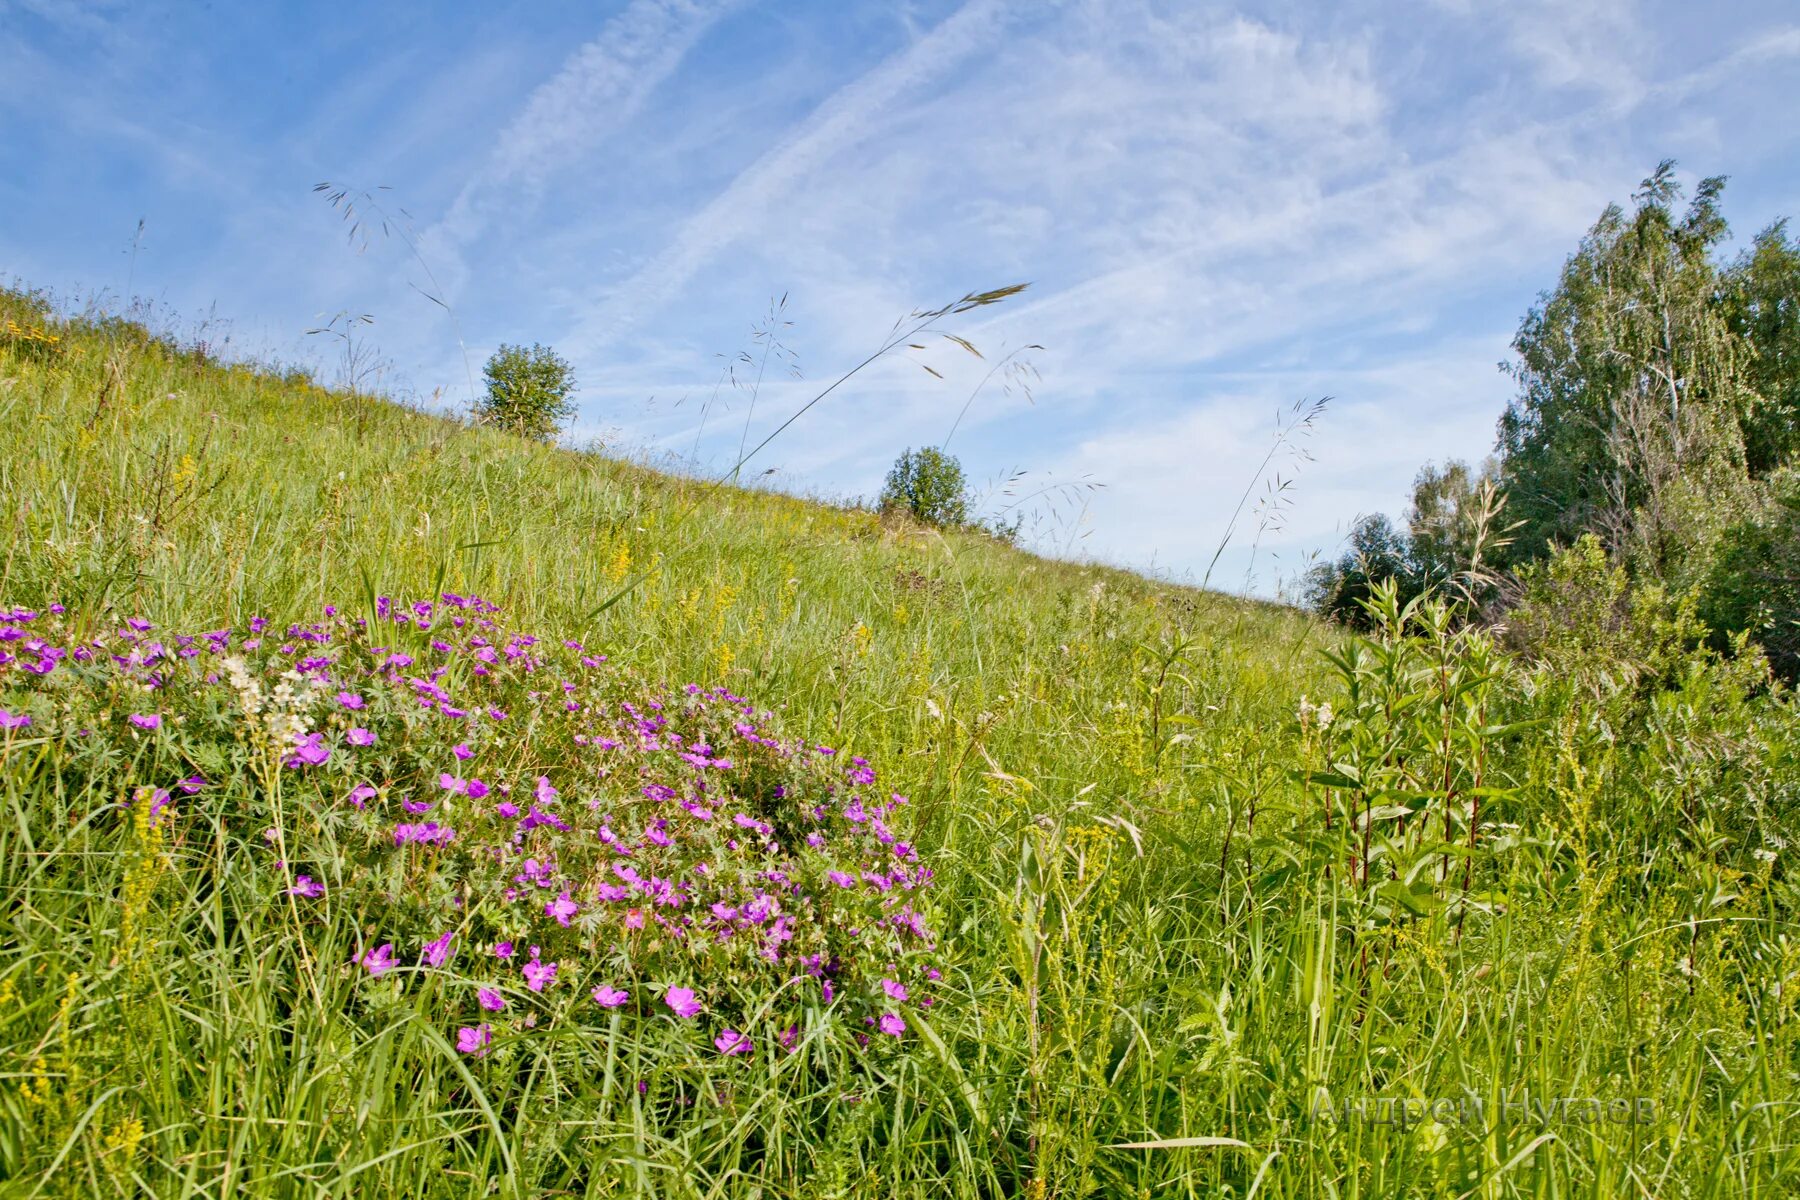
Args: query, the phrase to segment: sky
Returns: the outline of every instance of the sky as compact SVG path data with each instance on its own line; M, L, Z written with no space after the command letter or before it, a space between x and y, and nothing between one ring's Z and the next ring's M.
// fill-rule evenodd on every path
M1519 321L1608 202L1623 203L1662 158L1678 160L1682 179L1729 175L1723 208L1739 241L1800 207L1800 10L1787 0L1706 4L1605 0L1217 4L1144 0L660 1L369 5L0 0L0 277L51 290L67 304L147 305L158 320L235 354L344 373L344 341L312 330L353 316L372 384L435 407L467 409L486 357L500 343L546 343L575 364L581 409L568 438L714 475L888 339L896 321L969 293L1028 282L1021 296L942 323L982 356L936 333L875 362L807 412L743 468L758 485L835 498L872 497L901 449L949 442L993 517L1023 518L1022 537L1037 549L1270 596L1341 542L1359 513L1402 513L1421 464L1486 456L1513 386L1500 369ZM359 203L360 233L313 186L327 180ZM1297 405L1331 398L1309 426L1280 436Z

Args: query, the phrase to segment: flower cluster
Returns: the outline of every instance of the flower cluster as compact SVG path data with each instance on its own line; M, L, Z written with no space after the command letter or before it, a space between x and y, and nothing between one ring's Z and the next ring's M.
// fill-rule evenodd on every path
M407 605L382 597L360 618L325 609L324 619L275 631L260 617L246 627L167 637L138 618L100 636L77 637L62 609L0 611L0 729L72 738L160 739L164 761L232 761L230 779L190 775L172 787L264 836L245 840L279 856L280 897L317 928L341 911L376 921L346 968L374 987L435 975L448 985L431 991L463 1052L485 1056L496 1040L563 1022L655 1021L725 1058L795 1049L801 1028L834 1023L865 1046L908 1034L908 1016L935 1003L935 945L922 902L933 875L902 831L903 796L882 789L869 761L775 732L771 714L721 687L649 688L579 641L551 642L500 627L497 607L478 598L451 594ZM93 703L91 718L71 696L131 697L126 705ZM286 808L263 803L277 782ZM327 847L351 847L348 865Z
M50 333L38 326L22 326L10 318L0 325L0 329L10 341L30 345L53 347L61 342L61 336Z

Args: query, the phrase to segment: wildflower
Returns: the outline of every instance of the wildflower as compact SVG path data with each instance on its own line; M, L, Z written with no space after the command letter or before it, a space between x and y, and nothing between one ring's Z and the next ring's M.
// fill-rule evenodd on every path
M132 714L127 718L131 724L145 730L154 730L159 728L162 722L161 714Z
M685 1018L691 1018L697 1016L703 1008L694 991L683 987L672 987L665 993L664 1002L676 1015Z
M591 995L597 1005L606 1008L616 1008L626 1003L629 997L628 990L614 988L609 985L602 985L593 989Z
M750 1052L752 1045L749 1036L727 1026L713 1041L722 1055L731 1056Z
M196 774L183 779L177 786L185 793L190 795L195 794L209 785L209 781L204 776Z
M542 992L547 985L554 982L557 972L558 964L553 961L546 964L538 960L536 947L533 947L533 957L522 968L528 987L534 992Z
M362 710L365 706L365 699L359 695L346 691L342 691L337 694L336 699L341 706L350 710Z
M323 745L323 734L316 732L306 734L295 734L294 739L296 748L291 756L285 761L284 765L295 769L307 765L321 765L329 759L330 750Z
M288 894L313 899L322 897L325 892L324 884L305 874L298 876L294 885L287 890Z
M384 943L374 950L366 953L360 961L372 976L379 977L397 965L391 943Z
M423 959L427 965L435 968L441 967L448 958L450 945L454 935L454 931L447 931L438 938L424 946L422 952Z
M352 790L348 797L350 803L358 809L363 808L367 800L373 798L378 795L378 790L370 784L362 784Z
M32 723L32 718L26 714L16 714L0 709L0 729L19 729L28 726Z
M357 727L349 730L346 734L346 740L349 744L360 747L373 746L376 742L376 737L369 729Z
M473 756L474 752L466 743L460 743L452 747L452 753L459 760L465 761Z
M889 978L884 978L880 981L882 987L889 998L898 1001L905 1001L908 997L908 989L901 983Z
M535 798L540 804L547 804L559 796L559 791L552 786L547 776L538 776L536 787L534 792Z
M478 989L477 998L481 1007L489 1011L500 1011L506 1008L506 1001L500 992L494 989L484 987Z
M878 1025L882 1033L895 1037L898 1037L905 1032L907 1025L901 1017L893 1013L883 1013L879 1020Z
M791 1053L796 1047L799 1040L800 1032L798 1024L793 1024L781 1031L777 1036L777 1040L784 1050Z
M567 928L570 924L570 918L579 911L579 906L572 900L568 891L564 890L557 898L544 906L545 914L555 919L562 927Z
M513 942L509 941L502 941L495 946L494 951L496 957L505 960L512 958L515 953L515 947Z
M462 1053L480 1055L484 1053L492 1041L491 1027L485 1023L475 1027L461 1027L458 1031L457 1049Z

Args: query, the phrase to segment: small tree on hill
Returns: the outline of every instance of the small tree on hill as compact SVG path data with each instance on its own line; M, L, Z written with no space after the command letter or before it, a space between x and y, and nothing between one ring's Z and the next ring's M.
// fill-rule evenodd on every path
M883 511L904 511L921 522L942 527L968 524L970 501L962 467L957 459L934 447L916 449L909 448L900 455L888 475L878 504Z
M489 359L484 369L487 391L474 407L478 421L539 441L551 441L576 409L571 397L576 389L572 365L551 349L537 344L528 347L502 344Z

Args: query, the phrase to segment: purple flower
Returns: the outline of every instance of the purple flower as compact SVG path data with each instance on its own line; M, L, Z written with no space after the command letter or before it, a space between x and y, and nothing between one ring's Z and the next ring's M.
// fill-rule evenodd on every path
M452 747L452 752L457 759L465 761L473 756L474 752L466 743L460 743Z
M181 780L177 786L185 793L192 795L209 786L209 782L204 776L196 774Z
M628 991L614 988L609 985L601 985L592 990L592 997L599 1006L606 1008L616 1008L626 1003L629 997Z
M373 746L376 742L376 735L366 728L356 727L347 731L346 740L349 744L360 747Z
M297 877L294 885L288 889L288 894L313 899L322 897L325 892L324 884L307 875L302 874Z
M363 808L367 800L373 798L378 795L378 790L371 785L363 784L350 791L348 798L350 803L359 809Z
M160 727L162 720L161 714L131 714L128 718L129 722L133 725L146 730L154 730Z
M397 964L391 943L384 943L374 950L366 953L360 961L372 976L379 977L394 968Z
M330 750L323 745L323 734L316 732L306 734L295 734L296 749L291 757L287 759L284 765L290 768L297 768L307 765L321 765L329 759Z
M500 991L486 987L478 989L477 997L481 1007L489 1011L502 1011L506 1006L506 1002Z
M678 1017L691 1018L697 1016L703 1008L694 991L683 987L672 987L665 993L664 1002Z
M791 1053L798 1045L800 1034L799 1026L795 1024L789 1026L778 1034L777 1041L785 1050Z
M542 963L536 957L524 964L522 969L528 986L533 992L542 992L547 984L554 983L558 966L556 962Z
M460 1053L480 1055L484 1053L492 1041L491 1027L485 1023L475 1027L459 1027L457 1047Z
M28 726L32 723L32 718L26 714L16 714L0 709L0 728L7 729L19 729Z
M907 1025L901 1017L893 1013L884 1013L880 1018L878 1024L881 1031L891 1036L898 1037L905 1032Z
M515 950L514 943L510 941L503 941L495 945L494 952L497 957L504 960L509 959L514 956Z
M345 691L337 694L336 698L339 704L350 710L360 710L365 707L365 701L361 696L350 692Z
M752 1044L749 1036L727 1026L714 1040L714 1044L723 1055L729 1056L751 1052Z
M542 804L547 804L559 796L559 791L552 786L547 776L539 776L534 791L535 799Z
M880 982L887 996L892 1000L901 1001L908 999L908 989L901 983L889 978L883 978Z
M450 955L450 944L454 935L454 931L446 931L440 937L422 947L423 959L427 965L435 968L443 965Z
M554 900L546 904L544 908L546 915L553 917L561 926L567 928L570 924L570 918L579 911L579 906L571 899L569 891L565 890Z

